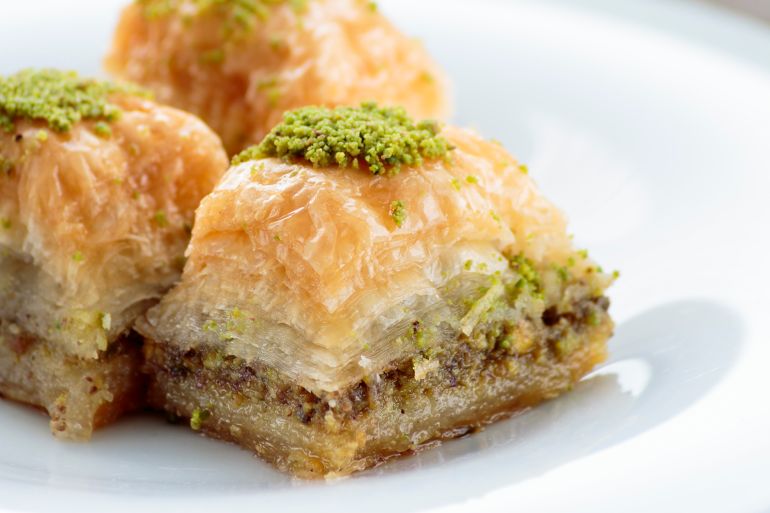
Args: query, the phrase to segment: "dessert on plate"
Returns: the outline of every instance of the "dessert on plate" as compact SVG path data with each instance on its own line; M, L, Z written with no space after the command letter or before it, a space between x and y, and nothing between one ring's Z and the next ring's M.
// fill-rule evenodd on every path
M199 208L181 282L136 324L145 339L144 351L149 372L149 404L189 420L193 429L243 445L287 472L306 477L350 474L439 440L457 436L566 391L606 355L606 343L613 330L605 290L614 280L571 243L563 214L541 195L527 171L503 147L467 130L428 121L416 122L401 108L385 108L370 103L354 108L309 107L290 111L261 143L236 156L230 169Z
M122 14L106 64L108 70L120 78L136 82L154 92L159 100L197 114L221 135L228 151L232 154L260 141L281 118L284 111L309 105L348 105L371 100L384 104L403 105L413 116L442 118L448 113L445 76L418 41L402 34L378 11L375 2L364 0L139 0L128 6Z
M50 414L53 434L64 439L87 439L95 428L144 403L139 338L129 333L134 320L156 301L179 277L195 209L227 167L226 155L217 136L194 116L154 103L135 87L82 78L74 73L51 70L28 70L0 78L0 395L40 407Z

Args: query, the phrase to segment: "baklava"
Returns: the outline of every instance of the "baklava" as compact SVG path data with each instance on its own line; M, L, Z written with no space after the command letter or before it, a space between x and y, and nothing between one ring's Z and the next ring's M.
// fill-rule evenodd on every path
M571 243L563 214L541 195L526 170L502 147L470 131L429 121L415 122L401 109L366 104L356 108L309 107L289 112L262 142L240 154L198 211L182 281L137 324L145 339L146 366L150 374L149 404L189 421L193 429L243 445L287 472L304 477L346 475L439 440L458 436L566 391L606 356L606 343L613 329L604 292L614 279Z
M0 395L43 408L50 415L52 432L60 438L87 440L93 429L142 404L144 394L139 337L129 334L132 323L179 278L195 209L204 195L211 191L227 167L227 157L217 136L194 116L156 104L135 87L81 78L74 73L51 70L29 70L0 78Z
M309 105L347 105L373 100L383 104L402 105L414 116L441 118L447 114L448 102L444 75L419 42L402 34L378 11L375 2L364 0L139 0L128 6L122 14L106 64L108 70L120 78L133 81L153 91L159 100L197 114L222 136L227 149L232 154L260 141L273 126L279 122L284 111Z

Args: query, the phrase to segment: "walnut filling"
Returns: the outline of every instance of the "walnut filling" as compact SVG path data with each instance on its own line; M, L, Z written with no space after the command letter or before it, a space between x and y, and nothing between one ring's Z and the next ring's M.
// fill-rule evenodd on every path
M562 313L555 306L546 310L540 318L512 323L502 319L480 323L469 337L463 334L442 342L442 351L420 350L413 358L396 362L384 370L338 392L317 394L291 382L269 367L222 354L204 347L182 351L148 340L145 344L146 367L151 376L150 404L191 420L191 427L246 445L286 470L305 476L359 470L397 454L412 450L432 440L456 436L508 414L564 392L605 356L605 343L612 329L606 296L581 298ZM282 443L281 435L262 434L257 424L270 422L264 419L285 419L304 432L343 438L327 444L350 442L356 447L342 457L321 447L303 448L302 457L288 456L274 446ZM468 410L446 425L439 423L432 431L413 427L431 416L443 416L441 398L454 397L464 402L453 407ZM434 404L416 407L416 403L429 397ZM301 447L309 438L291 442ZM408 417L410 428L402 423Z

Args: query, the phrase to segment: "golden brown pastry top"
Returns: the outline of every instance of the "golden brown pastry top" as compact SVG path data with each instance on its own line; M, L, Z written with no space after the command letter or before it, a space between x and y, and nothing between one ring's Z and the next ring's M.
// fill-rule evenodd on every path
M77 122L67 131L57 131L43 120L17 119L11 132L0 133L0 316L36 335L60 341L68 350L82 356L95 356L131 324L134 318L159 297L178 278L194 214L201 198L212 189L227 165L226 156L217 136L195 117L137 96L113 93L108 101L121 112L113 121L87 120Z
M221 136L229 152L234 153L260 141L280 119L283 111L307 105L350 105L372 100L387 105L402 105L415 117L444 118L448 112L447 84L443 74L418 41L404 35L366 0L310 0L306 2L250 2L261 6L257 14L242 13L236 6L239 2L201 2L197 0L152 0L131 4L123 12L106 65L116 76L139 83L153 91L159 100L200 115Z
M442 322L458 322L445 286L458 276L508 272L507 254L522 254L536 261L564 262L573 251L562 213L541 195L526 170L500 145L487 141L470 131L447 126L440 134L454 147L447 159L429 159L419 166L405 167L398 174L374 176L366 168L314 167L305 160L286 161L273 158L241 162L230 169L199 209L182 281L139 325L140 331L157 340L184 346L203 344L221 346L225 352L268 363L313 390L336 390L373 370L381 369L408 349L393 343L417 316L438 318Z

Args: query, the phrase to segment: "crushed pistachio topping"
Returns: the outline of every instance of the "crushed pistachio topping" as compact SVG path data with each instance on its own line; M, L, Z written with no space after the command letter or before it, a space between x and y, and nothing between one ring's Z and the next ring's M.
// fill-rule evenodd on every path
M72 256L72 260L79 263L84 261L86 259L85 258L82 252L78 250L74 252Z
M407 216L407 210L405 204L402 200L396 200L390 203L389 214L390 216L398 227L402 227L406 220Z
M192 413L190 420L190 427L194 430L200 430L204 422L210 418L211 414L209 410L200 408L196 408Z
M434 121L423 121L415 123L402 108L382 108L373 103L364 103L359 108L341 107L332 109L320 107L306 107L285 113L283 122L276 126L261 143L248 149L234 158L233 165L263 158L304 159L316 167L338 166L358 168L365 164L373 175L397 174L403 166L420 166L427 159L445 158L452 147L440 134L440 125Z
M134 86L117 84L80 77L77 73L50 69L36 70L28 69L9 76L0 76L0 127L7 132L14 131L16 119L26 119L43 121L56 132L67 132L78 122L85 119L99 120L104 122L115 121L120 115L120 109L108 101L111 94L123 94L142 95L141 90Z
M188 2L196 9L194 15L199 16L210 13L221 16L225 21L223 32L228 36L239 30L245 30L252 29L258 21L266 21L269 17L271 8L281 5L289 5L298 13L303 13L309 0L192 0ZM142 6L144 15L148 20L156 20L181 11L183 0L136 0L136 3ZM191 14L186 10L183 15L188 21Z
M4 217L0 217L0 227L1 227L6 230L10 230L12 227L12 221L8 218Z
M93 130L95 134L102 138L107 138L111 137L112 133L112 128L105 122L101 121L94 124Z
M167 227L169 223L168 220L167 216L165 212L161 210L162 211L157 211L154 216L153 219L158 226L164 228L162 227Z
M14 163L11 159L1 156L0 157L0 174L6 175L10 174L14 167Z
M512 269L519 274L520 278L515 284L515 290L523 290L535 295L540 294L541 288L541 280L539 274L531 260L522 255L517 255L509 258L509 264Z

